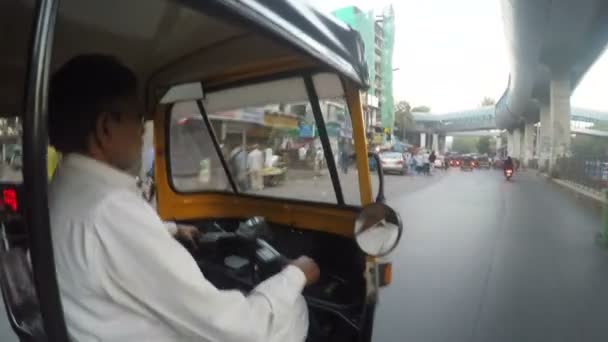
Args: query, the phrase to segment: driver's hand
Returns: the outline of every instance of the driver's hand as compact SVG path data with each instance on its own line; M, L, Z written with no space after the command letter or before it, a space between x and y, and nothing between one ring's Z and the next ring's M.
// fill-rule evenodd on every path
M177 224L177 231L175 235L175 238L186 243L194 249L198 249L198 244L197 242L200 237L201 233L196 226L181 224Z
M289 264L296 266L304 273L306 280L306 286L311 285L317 282L320 276L320 270L318 266L314 260L306 256L301 256L293 261Z

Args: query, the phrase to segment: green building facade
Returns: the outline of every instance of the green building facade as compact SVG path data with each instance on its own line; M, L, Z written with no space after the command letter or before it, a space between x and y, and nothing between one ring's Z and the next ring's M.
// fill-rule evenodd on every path
M364 42L366 59L369 72L370 87L365 94L364 101L367 128L377 127L383 129L388 128L392 133L394 125L394 111L392 79L393 70L394 22L394 12L392 6L386 8L379 14L373 11L364 12L358 8L352 6L333 11L334 16L360 33Z

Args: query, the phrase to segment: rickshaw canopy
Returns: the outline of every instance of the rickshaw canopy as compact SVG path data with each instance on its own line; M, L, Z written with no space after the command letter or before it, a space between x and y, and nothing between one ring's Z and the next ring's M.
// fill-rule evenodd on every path
M365 89L368 79L361 38L357 32L347 26L299 1L275 1L257 0L235 1L178 1L154 0L122 1L118 0L98 1L63 0L60 5L57 18L52 49L51 72L76 55L91 53L98 53L116 56L139 75L142 97L153 107L170 86L190 82L208 82L234 74L243 75L279 64L282 60L286 66L282 71L287 72L294 69L294 65L326 68L334 71ZM30 37L33 31L35 7L34 0L0 3L0 18L6 29L0 30L0 40L8 53L0 54L0 116L16 116L22 111L24 83L27 67Z

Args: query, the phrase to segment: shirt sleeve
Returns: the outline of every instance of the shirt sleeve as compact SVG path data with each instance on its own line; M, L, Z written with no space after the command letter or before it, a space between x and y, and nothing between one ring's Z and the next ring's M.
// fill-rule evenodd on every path
M172 235L173 235L174 237L178 230L178 227L176 223L172 221L163 221L163 223L168 232Z
M145 316L160 318L176 331L184 336L212 341L304 341L308 328L308 314L306 305L300 294L305 284L304 274L295 266L288 266L283 271L261 283L247 296L236 290L219 290L206 280L195 261L183 247L173 239L156 213L135 195L124 194L105 201L96 216L95 225L100 244L96 258L101 271L99 276L102 287L113 301Z

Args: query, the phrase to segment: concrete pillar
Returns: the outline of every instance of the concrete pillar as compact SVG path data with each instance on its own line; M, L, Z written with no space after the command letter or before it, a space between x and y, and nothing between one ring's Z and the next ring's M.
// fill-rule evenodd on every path
M567 72L553 72L550 85L550 122L551 132L551 154L549 164L551 173L556 170L556 162L558 157L570 155L570 144L571 140L570 131L570 120L571 108L570 104L571 88L569 76Z
M536 130L535 143L534 156L540 163L540 136L541 138L540 124L539 124L535 126Z
M529 167L529 163L534 157L534 144L535 128L534 124L530 123L526 123L524 127L523 137L522 150L523 154L522 159L524 167Z
M433 134L432 137L432 151L436 151L436 154L439 150L439 135L437 134Z
M511 156L512 158L516 158L520 160L521 160L522 154L521 155L522 147L521 149L522 143L522 139L523 135L522 133L522 129L518 128L513 131L513 153Z
M507 131L507 156L513 156L514 150L514 140L513 142L514 136L514 131Z
M426 133L420 133L420 147L421 149L425 149L427 145L426 144L427 136L426 138Z
M502 147L502 138L499 134L499 136L495 137L496 145L496 150L498 154L499 152L499 151Z
M439 142L438 153L442 155L446 153L447 151L447 140L446 142L447 137L444 135L440 135L439 138Z
M521 160L522 154L521 155L522 147L521 149L522 143L522 130L518 128L508 133L507 140L507 144L508 156Z
M543 104L540 108L540 127L537 145L539 161L539 169L542 171L547 171L549 167L549 162L551 154L551 138L552 134L551 123L551 114L549 106Z

